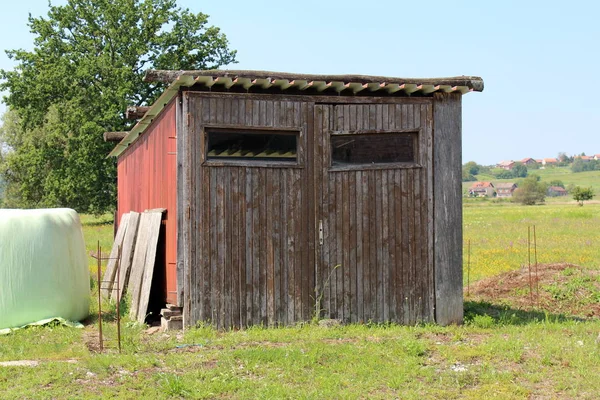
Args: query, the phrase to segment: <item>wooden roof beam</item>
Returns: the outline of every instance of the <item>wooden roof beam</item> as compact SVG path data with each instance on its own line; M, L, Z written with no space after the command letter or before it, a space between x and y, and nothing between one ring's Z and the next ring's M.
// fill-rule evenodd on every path
M103 137L105 142L119 142L130 132L124 131L120 132L104 132Z
M149 106L128 106L126 110L126 118L132 120L141 119L146 113L150 108Z

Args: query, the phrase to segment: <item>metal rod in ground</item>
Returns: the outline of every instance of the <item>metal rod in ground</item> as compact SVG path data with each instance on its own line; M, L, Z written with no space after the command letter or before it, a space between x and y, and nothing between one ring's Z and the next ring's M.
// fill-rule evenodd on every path
M118 348L120 354L121 352L121 342L120 309L120 300L121 302L119 286L120 282L119 277L120 273L121 251L121 247L122 246L118 245L118 253L116 262L117 264L116 272L117 276L117 295L116 302L117 324L117 332Z
M101 249L99 241L97 243L97 267L98 285L97 283L98 289L98 312L99 334L99 348L101 353L103 350L103 343L102 324L102 320L101 297L101 292L100 288L101 282Z
M534 258L535 269L536 287L536 294L538 307L539 309L539 280L538 269L537 248L536 231L536 227L534 224L533 229L533 236Z
M530 299L532 306L533 304L533 286L532 282L531 265L531 226L528 226L528 263L529 277L530 295Z
M470 296L470 264L471 246L471 242L469 238L468 243L468 252L467 257L468 255L467 264L468 265L467 272L467 296Z

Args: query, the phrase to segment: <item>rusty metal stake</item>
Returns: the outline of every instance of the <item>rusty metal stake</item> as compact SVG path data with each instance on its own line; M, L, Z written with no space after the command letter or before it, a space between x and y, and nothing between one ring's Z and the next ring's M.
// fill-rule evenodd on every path
M530 302L532 306L533 304L533 287L531 269L531 226L528 226L528 264L529 276L530 296Z
M467 280L467 295L469 298L470 294L470 264L471 246L471 242L469 238L468 243L468 261Z
M538 309L540 305L539 302L539 282L538 269L537 248L536 231L536 227L534 224L533 229L533 235L534 257L535 268L536 286L536 294L538 307Z
M102 320L101 297L101 292L100 288L102 283L101 276L101 249L99 241L97 243L97 271L98 281L97 279L98 285L98 311L99 333L99 348L101 353L103 350L103 343L102 324Z
M116 305L117 319L117 325L118 347L119 353L121 353L121 346L120 313L120 303L121 299L119 287L120 287L120 278L119 280L120 272L121 251L121 247L122 246L118 245L118 256L116 261L117 263L116 273L117 275L117 297L116 301L117 301Z

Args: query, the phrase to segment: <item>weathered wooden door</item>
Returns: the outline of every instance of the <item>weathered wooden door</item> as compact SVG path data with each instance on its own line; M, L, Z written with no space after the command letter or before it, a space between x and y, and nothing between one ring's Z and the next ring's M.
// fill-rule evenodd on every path
M306 152L309 130L307 120L313 118L313 111L306 102L272 99L242 98L238 96L185 92L189 102L184 103L184 113L190 112L189 133L183 139L181 151L191 168L183 168L183 187L190 189L182 195L189 200L189 222L184 222L184 243L192 244L185 254L189 259L188 287L183 290L188 296L189 321L209 321L219 328L241 327L255 325L289 324L310 318L314 276L310 242L308 202L309 172Z
M323 317L340 319L346 322L375 321L392 321L409 324L419 321L433 321L433 306L434 298L432 258L432 107L430 102L416 98L412 103L315 105L315 151L316 216L315 225L318 235L316 271L317 295Z

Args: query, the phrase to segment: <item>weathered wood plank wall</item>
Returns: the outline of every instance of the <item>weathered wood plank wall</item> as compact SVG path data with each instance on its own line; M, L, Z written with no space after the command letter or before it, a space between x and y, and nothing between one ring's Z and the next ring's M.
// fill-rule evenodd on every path
M460 215L456 214L457 200L454 192L461 187L454 182L456 165L460 168L460 97L444 96L433 98L389 99L387 104L377 98L363 98L363 104L341 104L337 98L330 104L315 105L308 97L246 96L187 91L182 93L178 149L180 192L180 223L184 316L187 325L206 320L221 328L283 324L309 319L317 309L323 317L338 318L347 322L388 321L410 324L421 321L457 322L462 313L462 284L457 283L460 265ZM298 165L239 165L205 160L205 129L218 127L295 131L299 133ZM331 167L330 135L335 134L368 134L378 132L417 133L416 159L413 165L350 167ZM323 244L319 243L319 227L323 227Z
M320 248L320 262L316 277L323 293L321 308L324 317L341 319L346 322L377 321L394 321L407 324L433 320L433 275L432 242L429 233L432 216L431 194L432 190L432 108L429 104L406 102L399 104L330 105L316 106L315 134L318 158L315 164L317 185L320 196L317 202L317 213L323 224L323 244ZM388 167L383 166L331 168L330 134L358 134L367 132L418 132L417 156L415 165Z

